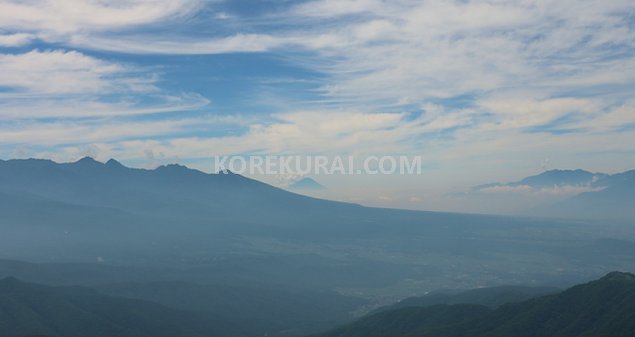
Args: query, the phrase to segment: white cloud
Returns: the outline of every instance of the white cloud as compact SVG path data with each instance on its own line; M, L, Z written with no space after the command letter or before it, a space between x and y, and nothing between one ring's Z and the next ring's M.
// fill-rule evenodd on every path
M607 9L598 9L587 22L587 26L565 13L545 6L533 6L525 3L443 2L427 2L391 16L394 7L387 4L375 15L394 23L391 28L397 27L387 42L379 43L372 39L367 41L352 34L348 36L350 48L337 48L333 51L343 60L335 65L332 73L337 84L331 92L335 95L358 97L363 100L369 97L382 97L396 101L403 100L424 100L429 97L447 97L472 92L484 93L501 88L551 86L567 78L577 78L590 68L602 67L598 59L589 61L589 55L598 55L594 45L577 45L575 49L566 49L566 43L556 42L546 44L543 40L561 34L566 35L566 40L580 44L583 39L595 36L598 32L593 25L596 21L613 20L615 5ZM628 29L627 18L623 18L614 29L615 42L622 43L623 29ZM611 28L600 29L605 40ZM350 24L354 28L365 24ZM626 2L622 2L624 9L629 6ZM563 87L551 89L557 92ZM558 69L565 65L569 69Z
M337 111L302 111L292 113L274 114L274 121L264 124L252 124L247 134L237 137L220 138L210 141L218 145L222 143L226 146L215 146L216 149L230 149L229 154L236 154L259 151L270 154L291 153L307 153L340 154L359 151L374 151L392 153L395 149L395 142L410 135L413 123L403 123L404 114L388 113L374 114L357 112ZM241 144L232 146L228 143Z
M587 192L596 192L605 189L605 187L594 187L586 185L565 185L561 186L555 186L548 188L542 188L535 192L539 195L544 195L567 196L571 196L576 195Z
M155 84L158 79L158 75L124 64L102 60L76 51L54 50L33 50L29 52L16 54L0 54L0 86L7 89L0 93L0 119L18 119L48 117L87 117L133 115L190 110L194 110L209 104L208 100L196 94L165 94ZM119 95L117 101L108 100L103 97L115 94Z
M113 30L139 25L154 23L160 20L184 16L193 12L206 2L202 1L190 0L173 0L169 1L153 0L118 0L109 2L94 0L39 0L23 1L8 0L0 2L0 27L17 30L37 33L41 38L52 39L77 32Z
M97 143L106 141L119 140L131 137L150 137L172 133L182 128L184 122L178 121L161 121L114 123L107 121L95 121L88 123L82 122L60 121L62 122L42 123L24 122L15 127L4 125L0 130L0 143L11 144L48 145Z
M529 97L517 96L515 97L506 92L505 94L488 97L477 102L478 106L485 111L493 113L497 115L499 122L495 127L504 129L513 128L522 128L546 124L566 115L571 114L589 115L601 111L603 107L602 102L597 100L570 97L539 99Z
M512 186L508 185L497 185L480 189L479 192L486 193L529 193L533 192L533 188L531 186L525 185Z
M410 137L415 130L413 123L403 123L401 114L368 114L353 112L300 112L275 115L273 120L266 123L251 118L235 117L215 117L153 121L114 121L110 120L74 121L62 121L49 124L25 123L0 127L0 143L17 144L64 145L63 148L74 149L89 144L96 144L113 150L102 154L125 159L140 157L145 151L161 152L170 157L193 158L209 158L213 155L234 155L252 153L277 154L305 154L310 153L332 155L370 153L374 154L393 153L407 149L397 143ZM216 137L193 137L188 133L198 130L207 130L221 127L224 125L242 125L246 130L243 134L232 136L227 135ZM161 136L162 140L146 139ZM353 121L363 121L357 124ZM66 145L75 143L80 145Z
M108 37L88 35L75 35L69 41L70 45L101 50L120 51L128 53L139 54L216 54L242 52L263 52L284 46L298 43L297 39L285 37L275 37L264 34L237 34L228 37L191 40L187 38L175 38L169 39L144 36L120 37Z
M583 121L578 124L581 127L592 129L598 131L610 132L611 131L616 131L622 128L635 127L635 100L630 100L625 103L612 108L607 111L598 114L592 119Z
M102 101L97 97L89 96L85 98L67 96L54 98L31 96L12 97L0 102L0 121L14 119L12 120L43 118L68 118L107 117L142 115L197 110L206 106L211 102L198 94L185 94L178 96L159 94L146 97L150 102L137 103L134 99L128 100L122 99L116 102ZM0 98L4 98L8 95L0 95Z
M0 34L0 47L16 47L28 44L35 38L32 34L20 33L15 34Z
M54 50L48 51L34 50L23 54L0 54L0 86L8 87L22 93L45 95L116 92L133 91L146 91L155 89L153 77L131 76L132 70L120 64L108 62L91 57L75 51Z
M587 192L594 192L603 190L606 187L595 187L588 185L555 185L551 187L534 188L527 185L497 185L480 189L479 188L478 192L489 194L504 194L508 193L530 195L539 197L542 196L571 196Z
M364 13L372 13L382 8L380 1L372 0L351 0L329 1L319 0L321 1L310 1L297 6L292 10L292 14L310 17L328 17Z
M34 146L54 146L72 144L80 144L71 146L85 147L91 144L98 144L115 143L131 139L135 139L170 135L175 136L181 136L193 130L197 130L247 123L241 117L233 116L212 116L208 117L174 118L155 120L122 120L109 118L73 119L62 119L49 122L42 122L26 120L0 124L0 144L11 145L20 144Z

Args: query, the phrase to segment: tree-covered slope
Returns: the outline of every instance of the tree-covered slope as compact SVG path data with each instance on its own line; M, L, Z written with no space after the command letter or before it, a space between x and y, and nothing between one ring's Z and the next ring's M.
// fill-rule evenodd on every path
M573 287L560 293L518 303L504 305L492 311L483 306L465 305L444 305L425 307L407 307L378 313L364 318L356 322L321 335L323 337L506 337L546 337L550 336L567 337L631 337L635 331L635 274L613 272L599 280Z
M191 313L168 308L151 302L106 296L90 289L78 287L51 287L21 282L13 277L0 280L0 337L12 337L42 335L57 337L171 337L221 336L226 335L219 324L193 317Z
M376 311L383 311L407 307L422 307L445 304L449 305L454 304L469 304L480 305L492 308L498 307L504 304L524 301L533 298L558 292L559 288L549 287L509 286L498 286L473 289L464 291L440 291L434 292L421 296L407 298L392 305L386 306L379 309Z

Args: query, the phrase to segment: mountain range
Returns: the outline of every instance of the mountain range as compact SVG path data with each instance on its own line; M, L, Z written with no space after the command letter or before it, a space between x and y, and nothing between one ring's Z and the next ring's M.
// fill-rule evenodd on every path
M518 214L584 219L615 219L630 220L635 219L635 210L627 205L635 204L635 170L616 174L594 173L579 169L574 170L551 170L513 182L505 183L491 183L477 186L472 188L469 194L475 198L487 198L497 194L507 199L518 198L520 203L525 203L525 208L518 207ZM531 207L527 205L531 203L531 197L542 201Z
M466 289L507 285L549 286L564 287L615 270L629 270L635 257L635 229L621 222L535 218L383 209L318 199L296 194L232 173L208 174L177 165L165 165L152 170L128 168L113 160L103 163L88 158L72 163L57 163L46 160L0 160L0 277L13 276L31 283L89 286L104 296L134 299L222 320L230 325L241 325L234 336L298 336L319 332L383 305L443 288ZM252 321L249 325L234 322Z
M170 270L188 280L233 284L253 280L278 285L304 284L329 291L336 287L380 287L409 278L431 277L441 270L448 270L448 264L425 258L431 254L444 255L446 261L455 261L469 270L471 264L462 262L467 256L489 258L497 278L507 274L499 283L515 284L524 277L498 272L506 269L510 254L524 261L535 250L550 254L560 262L588 256L587 264L564 269L572 274L576 268L585 268L596 273L603 268L620 268L631 252L629 235L606 235L610 222L588 227L581 233L577 222L465 214L382 209L313 198L293 193L232 173L208 174L179 165L165 165L152 170L129 168L114 160L102 163L87 157L73 163L61 163L36 159L0 161L0 225L3 234L0 238L0 255L6 259L49 262L97 263L135 268L140 265L150 269ZM619 254L604 248L603 239L622 240L626 251ZM404 256L417 256L397 263L382 256L395 248ZM554 238L566 238L572 235L585 238L561 247L551 243ZM552 281L552 268L539 272L541 282ZM527 261L526 271L534 278L540 265ZM377 246L377 256L366 253ZM629 179L611 175L611 180ZM588 261L596 261L600 267L596 268ZM577 272L578 277L594 276ZM619 231L628 233L628 228L620 227ZM539 233L528 238L528 231ZM432 289L443 287L439 282Z
M635 275L628 273L612 272L598 280L575 286L563 291L540 297L536 292L533 297L519 302L514 301L491 307L472 302L473 300L490 302L501 293L500 287L477 296L464 296L462 300L456 302L448 297L448 303L414 303L410 306L386 308L328 332L313 336L328 337L497 337L516 336L520 337L541 336L581 337L586 336L609 337L627 337L635 330ZM204 316L163 306L152 302L105 295L95 290L81 287L54 287L22 282L14 278L0 279L0 337L22 337L40 335L55 337L93 336L98 337L158 336L223 337L236 336L242 328L208 315ZM507 289L502 292L511 293L513 289Z

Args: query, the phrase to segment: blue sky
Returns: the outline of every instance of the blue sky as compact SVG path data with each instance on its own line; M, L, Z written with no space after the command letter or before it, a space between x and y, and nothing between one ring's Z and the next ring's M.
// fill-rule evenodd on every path
M610 173L635 168L635 3L628 0L441 1L317 0L306 1L92 0L0 0L0 158L40 157L69 162L89 154L100 160L115 158L130 166L149 167L177 161L210 172L214 155L248 154L415 155L424 156L426 173L417 176L351 177L323 176L315 179L330 187L324 196L376 205L415 208L452 209L455 201L445 199L448 193L486 182L512 180L550 168L582 168ZM272 183L284 184L285 177L260 177Z

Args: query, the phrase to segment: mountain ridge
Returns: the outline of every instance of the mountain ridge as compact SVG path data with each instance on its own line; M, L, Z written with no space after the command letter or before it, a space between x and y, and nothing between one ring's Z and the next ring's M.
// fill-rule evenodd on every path
M470 192L458 196L467 197L482 198L493 203L504 202L515 204L517 209L515 214L577 219L596 219L629 220L635 219L635 210L627 205L635 203L635 169L615 174L595 173L580 169L572 170L549 170L536 175L527 177L520 180L506 183L494 183L484 184L472 187ZM525 206L525 203L533 203L533 206ZM486 198L495 198L491 200Z

